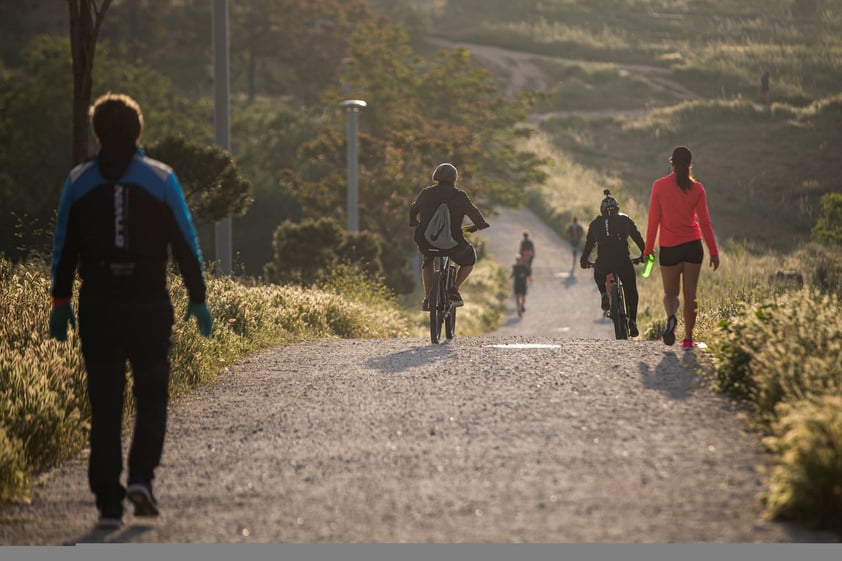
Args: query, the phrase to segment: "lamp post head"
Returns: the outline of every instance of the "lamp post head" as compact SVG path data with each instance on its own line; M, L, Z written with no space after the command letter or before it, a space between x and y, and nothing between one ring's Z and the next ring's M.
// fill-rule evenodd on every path
M350 100L345 100L339 103L339 106L347 109L350 111L357 111L367 106L367 104L364 100L352 99L348 99Z

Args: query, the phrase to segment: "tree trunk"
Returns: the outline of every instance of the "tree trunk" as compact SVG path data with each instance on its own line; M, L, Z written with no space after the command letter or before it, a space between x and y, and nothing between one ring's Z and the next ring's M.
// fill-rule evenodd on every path
M103 0L98 8L96 0L68 0L70 15L70 34L73 76L72 127L72 161L75 165L85 160L89 154L89 138L88 109L91 101L92 85L92 75L97 36L100 27L111 0Z

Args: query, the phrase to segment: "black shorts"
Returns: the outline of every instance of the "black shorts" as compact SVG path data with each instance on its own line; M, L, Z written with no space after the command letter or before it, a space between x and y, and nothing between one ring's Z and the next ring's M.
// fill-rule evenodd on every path
M704 253L701 239L674 246L664 247L660 247L659 262L660 266L673 266L684 262L696 264L703 263Z
M450 255L453 262L460 266L467 266L474 265L477 260L476 252L474 246L467 242L466 242L465 246L450 251L454 251ZM433 262L435 255L429 255L425 254L423 264L427 265Z

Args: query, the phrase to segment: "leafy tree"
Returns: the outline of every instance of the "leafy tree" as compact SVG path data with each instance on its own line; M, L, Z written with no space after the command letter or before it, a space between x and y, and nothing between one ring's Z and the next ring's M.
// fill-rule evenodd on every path
M525 200L525 185L545 180L538 158L515 149L518 136L529 134L516 126L527 116L533 100L528 94L511 100L502 95L488 72L471 64L469 51L464 50L442 51L434 61L425 61L414 54L403 31L397 28L370 26L360 30L353 36L349 76L355 97L361 97L369 103L360 118L360 149L361 185L365 184L371 197L361 191L362 204L374 212L373 221L381 224L392 223L374 209L381 204L389 205L396 199L404 201L426 183L432 169L442 161L450 161L459 168L462 185L469 186L472 196L485 200L489 204L522 204ZM302 157L308 162L298 169L307 193L313 193L313 181L324 184L316 190L322 203L315 202L314 196L300 193L322 211L342 207L345 161L345 136L336 129L325 131L317 140L302 147Z
M336 68L347 49L347 38L360 20L373 19L363 1L314 0L307 2L296 0L254 0L249 2L231 3L232 40L231 44L233 65L241 69L239 83L245 82L245 90L250 101L260 93L293 95L307 104L318 102L318 95L326 85L334 81Z
M320 91L336 80L336 70L347 51L348 38L357 24L374 18L363 0L248 0L228 3L229 11L231 78L232 92L245 92L248 103L252 103L260 96L290 96L307 105L318 104ZM102 29L105 37L129 45L127 60L133 63L151 64L174 79L181 90L196 94L199 87L206 92L210 89L212 55L211 12L208 0L134 0L115 4L109 15L109 25Z
M0 252L5 252L11 258L17 258L26 251L20 249L43 243L25 231L16 236L15 226L23 221L32 230L50 230L62 184L72 163L71 144L71 104L67 103L72 93L72 77L68 38L55 36L36 36L22 50L24 66L10 71L0 81L0 189ZM147 67L127 65L111 55L108 44L101 44L94 74L94 91L98 94L111 90L127 93L139 102L144 113L145 126L143 142L154 142L156 138L179 133L196 142L210 142L212 137L207 116L211 112L208 103L192 102L172 94L172 84L168 79Z
M842 243L842 193L828 193L823 195L821 201L822 211L816 225L812 230L812 235L815 239L836 244Z
M518 136L527 133L516 126L527 115L533 99L527 95L512 99L506 99L496 87L489 73L473 65L467 50L443 51L430 62L414 54L404 31L387 25L362 25L350 40L351 50L346 77L353 95L369 102L360 118L359 149L360 222L363 229L379 233L394 250L382 255L386 271L405 271L407 261L415 250L406 222L406 208L419 190L430 183L430 173L441 161L451 161L460 171L460 183L485 210L496 204L520 205L525 201L526 186L544 181L540 158L516 149ZM327 216L344 221L346 193L346 141L344 131L336 125L323 130L318 137L302 145L299 151L299 163L286 175L285 184L299 199L304 217ZM326 91L325 98L341 99L339 91L334 89ZM337 108L335 122L344 123L344 115ZM407 288L400 279L391 278L389 283L396 282Z
M274 231L284 220L301 221L301 208L294 195L283 185L284 170L296 166L298 161L297 147L312 138L324 124L325 116L321 111L301 109L297 104L280 100L267 101L262 99L247 105L237 104L232 109L232 144L236 149L238 166L252 181L254 188L254 202L245 215L233 222L234 247L246 272L255 275L262 274L264 265L273 258L272 242Z
M162 161L173 167L184 190L187 203L197 225L207 224L219 221L228 216L242 216L252 202L250 182L241 175L236 164L230 154L216 145L203 145L189 142L183 135L166 137L149 146L148 151L149 156Z

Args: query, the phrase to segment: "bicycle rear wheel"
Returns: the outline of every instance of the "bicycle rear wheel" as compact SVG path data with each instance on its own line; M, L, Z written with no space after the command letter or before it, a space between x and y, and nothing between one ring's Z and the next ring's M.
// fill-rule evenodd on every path
M430 336L432 344L438 344L440 339L442 325L444 317L444 300L441 288L442 286L441 271L434 271L433 280L429 298L430 314Z
M447 339L454 339L456 328L456 319L457 307L449 304L449 299L445 300L447 308L445 312L445 334ZM448 293L453 283L455 274L453 268L449 268L444 292Z
M611 314L614 325L616 339L628 339L628 325L624 295L620 282L616 282L612 285L611 294Z

